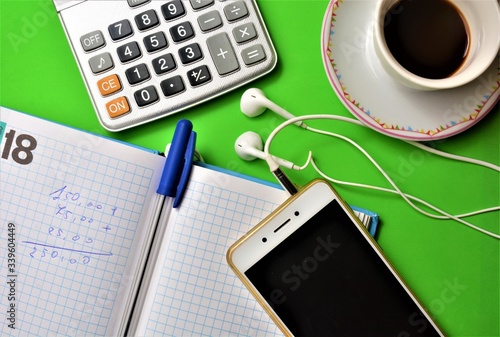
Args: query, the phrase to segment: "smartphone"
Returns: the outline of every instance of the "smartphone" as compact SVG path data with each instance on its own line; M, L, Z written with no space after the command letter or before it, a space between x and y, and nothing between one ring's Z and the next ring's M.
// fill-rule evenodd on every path
M227 259L230 266L286 336L291 336L445 336L385 256L376 242L346 204L326 181L316 179L293 196L244 236L231 246L227 253Z

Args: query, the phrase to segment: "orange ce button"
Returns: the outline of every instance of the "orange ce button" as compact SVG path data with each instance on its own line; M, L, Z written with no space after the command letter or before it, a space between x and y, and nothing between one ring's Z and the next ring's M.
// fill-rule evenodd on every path
M119 78L116 74L112 74L98 81L97 84L100 92L102 96L107 96L112 94L122 89L122 87Z

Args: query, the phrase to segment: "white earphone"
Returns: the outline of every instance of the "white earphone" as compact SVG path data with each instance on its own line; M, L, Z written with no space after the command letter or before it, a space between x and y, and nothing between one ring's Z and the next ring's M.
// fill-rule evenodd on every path
M269 109L286 119L290 119L296 117L290 113L273 102L269 100L261 90L256 88L251 88L246 90L242 96L240 103L240 108L243 113L249 117L253 118L260 115L267 109ZM307 125L301 121L300 121L295 124L306 129Z
M264 145L260 136L256 133L251 131L247 131L238 137L234 145L234 149L240 158L247 161L251 161L258 158L264 160L265 160L265 155L263 151ZM301 168L296 166L295 164L286 160L273 156L272 156L274 161L278 164L287 168L296 170L300 170Z
M398 187L373 158L359 145L347 137L330 132L313 128L306 125L302 120L323 119L339 120L366 127L363 123L357 120L341 116L321 114L296 117L265 97L264 93L258 89L249 89L242 95L240 106L243 113L251 118L263 113L267 108L279 114L287 120L276 128L267 139L262 151L262 141L257 134L247 132L240 136L234 145L238 155L245 160L252 160L256 158L265 159L271 171L290 194L296 193L296 189L279 167L280 165L298 170L304 169L310 162L320 176L334 183L377 190L400 195L409 205L419 212L427 216L438 219L452 219L469 227L500 240L500 235L483 229L461 219L473 215L500 210L500 205L460 215L452 215L425 201L403 192ZM340 139L350 143L366 156L391 185L394 189L389 189L376 186L336 180L324 174L315 163L310 152L306 164L301 167L282 159L270 155L270 145L275 136L287 126L295 124L307 130ZM466 157L459 156L440 151L412 141L404 141L409 144L431 153L451 159L470 163L486 167L500 172L500 167L490 163ZM427 206L439 214L432 214L417 206L414 202ZM280 164L283 162L291 164L291 166Z

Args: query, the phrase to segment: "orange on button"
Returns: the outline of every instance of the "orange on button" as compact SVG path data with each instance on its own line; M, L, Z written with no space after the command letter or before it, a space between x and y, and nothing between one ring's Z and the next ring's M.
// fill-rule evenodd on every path
M113 118L117 117L129 112L131 110L128 102L126 97L120 97L111 101L106 104L106 109L110 117Z
M100 92L102 96L107 96L112 94L122 89L121 83L118 76L116 74L112 74L98 81L97 84Z

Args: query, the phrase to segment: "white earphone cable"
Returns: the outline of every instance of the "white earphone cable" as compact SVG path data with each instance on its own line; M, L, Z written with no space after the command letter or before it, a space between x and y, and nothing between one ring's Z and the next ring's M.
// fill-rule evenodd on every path
M500 172L500 166L495 165L491 163L471 158L452 154L448 153L429 147L417 142L413 141L405 141L406 143L433 154L450 159L470 163L476 165L482 166Z
M315 170L324 178L334 183L341 185L363 188L376 190L394 194L400 194L395 190L381 187L377 186L358 183L344 181L332 178L321 171L314 160L312 159L311 163ZM455 215L458 218L464 218L484 213L496 211L500 210L500 206L495 206L497 207L493 207L471 212ZM428 207L432 209L436 208L435 206L419 198L409 194L405 193L408 198ZM438 219L445 220L450 218L444 216L430 214L433 218Z
M463 224L471 228L498 239L500 239L500 235L486 230L461 219L462 217L499 210L500 207L494 207L460 215L452 215L427 202L402 192L399 188L374 159L360 146L349 138L330 132L313 128L308 126L306 129L313 132L341 139L349 143L355 147L366 156L390 184L394 190L368 185L342 182L329 177L322 172L311 158L311 151L308 158L307 164L298 169L304 169L310 161L317 172L326 179L338 183L354 186L374 189L391 193L399 194L409 205L419 212L427 216L438 219L451 219ZM270 146L272 141L279 132L289 125L303 120L324 119L338 120L364 126L361 122L353 119L341 116L320 114L295 117L285 121L274 130L271 133L265 143L264 152L268 165L272 159L270 152ZM500 172L500 167L483 161L460 156L453 155L437 150L425 146L416 142L406 141L409 144L434 154L459 161L467 162L489 168ZM430 213L422 209L413 203L412 200L416 201L428 207L441 214L441 216Z

